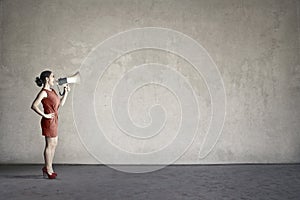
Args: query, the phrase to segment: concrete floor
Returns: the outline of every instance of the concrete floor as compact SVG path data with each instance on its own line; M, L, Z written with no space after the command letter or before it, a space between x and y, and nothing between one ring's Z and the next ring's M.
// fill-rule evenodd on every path
M0 199L29 199L33 200L38 199L73 199L83 200L90 199L119 199L123 200L146 199L153 199L157 200L164 199L202 199L200 200L211 199L221 200L230 199L260 199L264 200L275 199L281 200L292 199L300 199L300 164L295 164L291 165L223 165L169 166L161 170L149 173L141 174L130 174L117 171L102 165L55 165L55 169L58 174L57 180L43 179L40 165L0 165Z

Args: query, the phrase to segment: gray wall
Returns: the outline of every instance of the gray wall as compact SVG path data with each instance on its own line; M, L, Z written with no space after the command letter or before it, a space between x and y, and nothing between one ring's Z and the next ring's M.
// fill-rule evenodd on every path
M77 71L97 45L115 34L136 28L149 27L160 27L175 30L185 34L197 41L208 53L218 68L223 79L226 92L226 118L222 132L209 154L203 158L199 158L199 151L208 129L210 113L212 107L205 83L201 76L197 76L190 65L169 52L161 52L153 50L138 51L118 59L107 69L96 89L87 87L87 98L97 98L95 109L99 124L103 123L103 129L113 142L132 152L142 152L140 143L114 135L118 130L110 119L111 115L105 107L105 98L111 99L111 94L107 94L113 86L112 80L117 81L119 77L133 66L147 61L159 62L173 67L190 81L198 100L201 113L200 126L193 143L176 163L289 163L300 162L300 60L299 56L300 38L300 2L296 0L190 0L186 1L174 0L158 1L112 0L60 0L1 0L1 46L0 103L1 107L0 126L0 163L43 163L42 154L44 143L39 124L40 118L29 108L39 89L33 81L46 67L52 69L57 77L73 74ZM73 86L71 93L64 107L60 108L59 141L55 159L55 163L99 163L80 139L85 134L78 130L79 122L75 118L74 107L80 86ZM130 108L133 121L141 125L149 119L143 107L154 102L151 98L155 92L157 96L169 93L163 87L148 87L137 93ZM165 135L145 145L151 150L151 145L167 143L176 131L180 114L176 100L171 94L160 98L161 104L171 114L166 116L170 118ZM121 157L110 152L105 152L116 164ZM163 160L169 154L161 154L159 159ZM83 82L89 80L88 76L82 76ZM103 141L96 141L96 145L102 146Z

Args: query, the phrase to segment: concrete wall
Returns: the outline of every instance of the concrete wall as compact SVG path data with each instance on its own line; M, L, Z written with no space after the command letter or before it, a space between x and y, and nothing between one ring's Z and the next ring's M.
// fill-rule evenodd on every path
M39 89L33 81L46 67L52 69L57 77L74 74L79 68L82 72L82 85L74 86L64 108L60 108L59 141L55 159L55 163L97 163L100 159L82 139L87 136L80 129L83 125L80 119L86 115L74 110L83 99L95 99L94 109L98 124L111 142L132 154L154 151L172 142L180 125L180 104L168 89L157 85L147 85L132 95L128 110L135 125L146 126L156 120L150 118L146 111L154 104L159 104L166 110L164 117L152 115L161 120L167 119L162 136L153 137L151 141L122 137L122 132L112 117L110 103L114 95L110 93L119 79L136 65L154 62L169 66L188 80L194 91L200 111L199 127L192 145L188 146L190 140L177 141L179 149L186 144L188 149L176 163L289 163L300 162L300 60L299 56L300 40L300 2L296 0L186 0L147 1L125 0L50 0L1 0L1 43L0 103L1 107L0 124L0 163L43 163L42 154L44 143L39 124L40 118L29 108ZM93 50L97 50L97 45L114 35L125 31L145 27L157 27L171 29L187 35L202 45L218 68L224 83L227 98L225 123L220 135L212 136L217 143L210 142L212 148L205 157L199 156L200 147L210 136L205 135L209 129L210 114L213 108L205 81L187 61L169 52L152 49L146 49L132 52L114 60L99 79L95 88L81 88L90 81L88 74L90 63L86 63L84 59L96 62L103 52L95 55ZM125 163L127 158L104 149L104 156L111 158L111 163ZM165 160L169 155L174 156L170 151L157 155L158 161ZM104 141L94 141L94 148L103 146ZM169 80L173 76L165 76L162 81ZM136 163L148 163L137 159ZM85 96L80 99L81 90ZM97 130L93 128L94 134L98 135ZM94 140L91 134L89 141Z

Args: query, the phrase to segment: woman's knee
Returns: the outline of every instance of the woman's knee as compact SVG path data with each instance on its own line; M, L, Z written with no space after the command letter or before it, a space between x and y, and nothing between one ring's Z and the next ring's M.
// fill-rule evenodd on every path
M47 141L46 146L50 148L55 148L57 145L57 138L47 138Z

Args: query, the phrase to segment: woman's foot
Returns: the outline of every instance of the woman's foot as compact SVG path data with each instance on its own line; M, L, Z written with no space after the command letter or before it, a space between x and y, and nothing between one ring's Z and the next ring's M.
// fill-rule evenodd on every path
M42 169L44 177L46 173L47 174L54 175L56 178L57 174L58 173L55 173L52 169L52 171L51 173L49 169L49 173L46 167L43 167Z
M57 176L53 174L55 173L50 174L47 172L43 172L45 178L45 175L47 175L49 179L55 179L56 177Z

